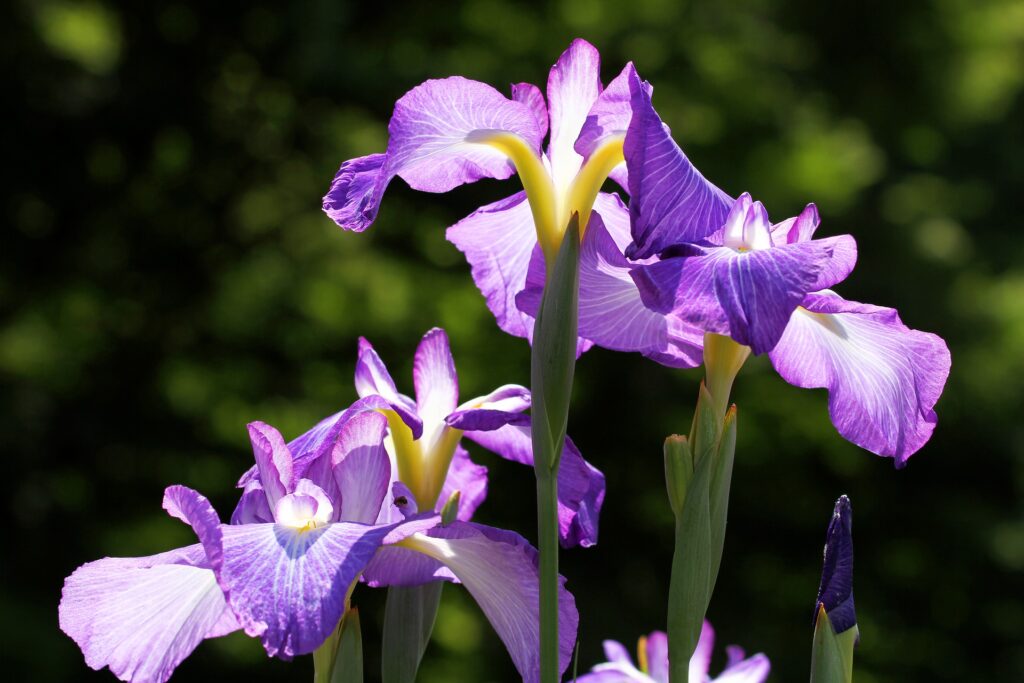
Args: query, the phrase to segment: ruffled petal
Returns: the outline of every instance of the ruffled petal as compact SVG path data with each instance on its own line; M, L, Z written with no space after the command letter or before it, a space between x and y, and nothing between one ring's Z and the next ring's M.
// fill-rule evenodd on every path
M106 666L121 680L137 683L163 683L203 639L225 635L239 628L212 571L206 566L206 557L201 545L196 545L145 558L107 558L84 565L66 579L59 608L60 628L79 645L89 666L98 670Z
M335 176L329 189L322 202L323 211L338 225L344 229L360 232L369 227L376 218L383 193L390 179L383 171L386 155L377 153L344 162Z
M525 287L531 256L535 251L540 252L532 214L524 191L483 207L447 230L446 237L467 257L474 282L484 296L501 329L509 334L520 337L530 337L533 327L533 317L521 312L516 305L515 298Z
M567 437L564 445L558 476L558 508L561 544L565 547L583 546L588 547L596 544L599 530L599 517L605 493L605 479L601 472L585 461L573 442ZM533 462L531 428L529 424L517 425L510 424L493 431L468 431L464 436L508 460L531 466Z
M408 538L404 545L445 564L470 592L505 645L524 681L531 683L539 682L539 577L537 552L518 534L476 524L456 521L449 525L435 528ZM568 667L576 639L578 616L573 597L564 587L565 578L559 578L559 660L561 673Z
M458 406L458 379L447 335L443 329L433 328L425 334L417 348L414 359L414 385L416 393L418 414L426 424L438 424Z
M416 439L421 437L424 423L418 414L415 402L407 396L400 394L384 363L368 341L361 337L359 341L359 350L355 373L355 387L359 396L363 398L376 394L383 398L408 426Z
M516 134L523 138L532 149L539 151L543 133L530 106L507 98L489 85L455 76L443 79L429 80L411 90L396 102L395 110L389 125L389 140L386 166L389 173L399 176L415 189L432 192L445 192L463 184L485 178L508 179L516 170L504 154L489 146L467 141L475 131L501 131Z
M776 345L794 310L817 283L822 270L832 256L834 243L828 239L778 246L768 249L742 252L726 247L701 247L692 245L681 247L682 255L637 268L632 273L645 303L660 312L669 309L684 321L707 331L730 336L739 343L749 346L758 354L769 351Z
M806 297L801 308L794 312L779 343L770 355L773 365L786 381L801 388L828 388L830 417L840 434L857 445L879 455L893 457L898 468L929 439L937 421L934 406L940 396L949 374L950 354L945 342L936 335L906 328L894 309L847 301L832 292L822 292Z
M530 83L519 83L511 85L511 92L513 100L527 105L533 113L536 122L540 131L540 138L542 138L548 133L548 113L543 94L537 86Z
M387 419L378 412L365 412L349 419L341 431L332 455L333 473L341 503L340 520L368 524L375 523L388 490L392 475L391 463L384 445L384 440L387 430Z
M823 265L819 278L811 291L817 291L829 288L846 279L855 267L857 258L857 247L854 238L848 234L826 239L832 244L832 258ZM820 223L817 207L813 203L808 205L797 217L789 219L771 227L771 233L775 244L792 244L811 241Z
M575 39L550 70L547 86L551 136L548 155L551 161L552 175L556 188L567 188L581 167L583 159L573 147L586 120L588 112L602 91L600 76L600 56L596 48L585 40Z
M617 223L628 230L629 213L616 195L600 194L595 205L596 212L591 219L581 247L580 264L579 334L601 347L619 351L635 351L671 367L695 367L701 363L703 332L675 316L667 316L650 309L644 304L631 272L636 266L626 259L607 225Z
M626 256L632 259L647 258L674 244L697 241L714 232L724 223L733 202L730 197L703 177L674 141L651 104L651 89L634 74L630 79L632 114L625 140L624 153L629 174L630 210L632 216L634 244L627 249Z

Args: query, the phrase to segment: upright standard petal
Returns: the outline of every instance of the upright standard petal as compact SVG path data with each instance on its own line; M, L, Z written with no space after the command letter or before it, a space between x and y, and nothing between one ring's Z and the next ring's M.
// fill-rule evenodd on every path
M534 317L520 311L516 305L516 295L524 289L532 254L540 251L530 206L526 200L526 192L519 192L513 196L483 207L447 230L446 236L465 256L470 265L473 280L484 296L501 329L509 334L520 337L531 337Z
M556 188L567 188L581 167L584 158L573 148L591 108L603 89L600 79L600 56L596 48L585 40L575 39L550 70L547 87L551 136L548 155L551 161L551 172Z
M383 444L387 429L387 419L378 412L367 412L355 416L347 422L341 431L332 454L332 469L341 504L339 520L371 524L375 522L388 491L392 475L391 461Z
M433 328L426 333L418 345L414 359L414 384L416 395L418 414L425 423L438 424L457 407L459 391L457 375L446 332L439 328Z
M776 345L794 310L819 282L820 275L833 254L833 240L825 239L749 251L740 251L727 247L684 245L677 247L663 260L636 268L632 273L645 303L656 310L677 315L684 321L707 331L730 336L739 343L750 346L756 354L768 352Z
M894 458L896 467L902 467L910 456L927 443L938 419L933 409L949 376L950 354L945 342L936 335L907 328L893 309L847 301L832 292L820 292L806 297L801 308L794 312L778 344L770 355L774 367L787 382L799 387L829 389L829 415L840 434L852 442L876 454Z
M518 83L511 86L512 100L525 104L530 108L539 127L541 140L547 134L548 130L549 117L545 101L544 96L538 87L530 83Z
M410 537L402 542L405 547L422 553L446 565L470 592L505 645L524 681L531 683L539 682L539 582L537 552L518 534L476 524L457 521ZM564 672L570 661L576 638L578 615L573 597L564 587L565 578L559 578L559 651L560 671Z
M605 493L605 479L601 472L585 461L572 440L567 436L558 473L558 509L560 529L560 541L564 548L578 545L589 547L597 543L600 513ZM530 425L528 421L523 424L508 424L492 431L466 431L465 436L506 459L526 465L533 466L533 455Z
M66 579L59 608L60 628L79 645L89 666L98 670L106 666L121 680L137 683L163 683L203 639L226 635L239 627L207 562L202 546L196 545L145 558L107 558L83 565Z
M372 395L377 395L384 399L406 424L417 439L422 435L423 423L417 412L416 403L408 397L398 392L395 383L383 362L368 340L361 337L359 341L359 349L355 372L355 387L360 397L365 398Z
M853 579L852 507L848 498L844 495L837 500L827 533L822 572L815 609L816 616L820 608L824 608L836 634L842 633L856 625L856 618L852 585Z
M632 220L634 244L627 249L626 256L632 259L647 258L674 244L701 240L723 225L733 202L730 197L703 177L673 140L668 129L653 108L650 89L634 74L630 79L632 114L625 140L624 153L629 176L630 208Z
M631 81L639 79L634 66L630 61L620 73L602 92L589 111L580 134L575 143L574 148L584 159L588 158L604 143L612 138L625 137L632 117L632 98ZM629 188L627 168L626 162L622 162L610 172L609 177L628 192ZM640 87L645 88L649 96L652 89L646 81L640 81Z
M292 454L278 430L264 422L253 422L247 426L261 482L271 508L275 506L278 500L292 490L295 480L292 465Z

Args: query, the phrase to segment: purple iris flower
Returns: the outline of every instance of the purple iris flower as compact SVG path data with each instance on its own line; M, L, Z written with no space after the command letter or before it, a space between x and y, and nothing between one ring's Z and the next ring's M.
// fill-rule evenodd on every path
M444 525L437 514L419 514L415 495L394 478L386 444L389 420L369 406L377 402L361 400L323 430L323 423L287 445L276 429L259 422L249 426L256 462L255 474L246 474L245 490L230 524L223 525L207 499L185 486L168 487L163 504L170 514L191 525L201 543L147 558L107 558L82 566L66 580L60 607L60 627L80 645L91 668L109 667L122 681L163 682L200 641L241 629L260 639L268 654L286 659L315 651L332 632L346 610L352 589L361 576L374 586L444 580L462 583L474 597L505 644L524 680L538 681L538 576L536 551L518 534L460 520ZM563 587L559 596L562 669L569 663L578 620L573 598Z
M816 615L823 609L827 615L836 634L840 634L856 626L856 618L852 586L853 576L852 508L848 497L844 495L837 500L827 533L821 580L819 587L815 611Z
M453 490L461 491L459 518L468 520L486 494L486 468L473 464L460 442L463 436L506 459L532 467L533 460L530 417L524 411L530 407L530 390L518 385L504 385L487 394L459 403L458 378L447 335L436 327L425 334L415 353L413 375L416 400L400 394L385 365L368 341L361 338L355 384L362 401L383 400L390 407L384 409L389 425L388 448L393 460L395 476L408 486L423 507L440 510ZM604 474L585 461L570 438L566 438L559 475L559 515L562 546L592 546L597 542L599 515L605 492Z
M579 305L579 352L595 344L614 350L636 351L670 366L691 367L700 364L702 331L679 319L646 308L630 275L635 266L622 256L629 241L629 212L617 194L599 192L607 177L630 189L622 150L632 113L631 88L645 88L631 63L604 89L600 77L600 57L594 46L576 39L562 55L549 73L546 102L538 87L524 82L512 86L510 99L485 84L458 77L425 81L398 100L389 126L388 151L344 162L323 202L324 211L342 228L362 232L375 220L385 187L396 175L416 189L439 193L482 178L507 178L517 171L525 190L482 208L448 229L447 236L468 258L474 280L503 331L530 339L545 277L545 262L552 262L571 214L579 213L582 238Z
M856 263L856 244L849 235L814 239L820 216L812 203L795 217L772 225L763 206L745 194L734 201L703 178L678 147L651 105L650 92L637 80L632 81L633 114L624 145L630 188L633 243L625 251L633 259L661 258L634 268L632 274L646 303L657 312L676 316L707 331L729 336L758 353L766 352L782 378L798 387L828 389L830 418L842 436L877 455L892 457L898 468L928 441L937 421L934 410L950 370L950 354L944 341L936 335L906 328L895 310L845 300L828 289L846 278Z
M603 644L608 662L594 666L591 672L577 678L579 683L669 683L669 655L667 635L659 630L639 639L637 651L639 661L635 664L626 648L618 642L606 639ZM689 682L694 683L762 683L767 679L770 669L769 659L763 654L759 653L749 658L745 657L744 649L734 646L726 647L728 661L724 671L712 679L708 674L714 645L714 631L709 622L704 621L698 644L689 664Z

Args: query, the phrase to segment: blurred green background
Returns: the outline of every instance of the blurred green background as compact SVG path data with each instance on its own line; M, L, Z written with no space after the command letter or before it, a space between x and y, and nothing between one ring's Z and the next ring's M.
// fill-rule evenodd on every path
M699 168L731 194L750 190L780 220L817 201L825 234L854 233L861 264L840 291L849 298L898 307L907 325L940 333L952 348L953 368L934 437L903 471L843 441L828 423L825 392L799 391L779 380L763 358L747 363L736 390L741 426L726 555L710 614L721 639L771 656L774 681L806 680L813 608L824 534L835 497L847 492L855 508L856 592L862 638L856 662L859 682L1024 680L1024 425L1024 244L1020 238L1024 208L1024 4L1018 0L680 2L563 0L545 7L509 0L408 4L304 0L287 3L124 3L35 0L8 6L0 46L5 66L3 228L0 255L0 415L6 482L0 637L7 680L113 681L109 672L92 673L56 622L62 578L86 561L107 555L145 555L189 542L190 532L159 509L163 487L180 482L207 492L225 516L235 501L234 481L251 461L244 425L262 418L291 436L355 399L351 381L357 336L371 338L403 387L411 392L411 356L421 333L438 324L450 333L466 397L506 382L528 383L528 348L499 332L444 229L480 205L515 192L517 181L478 183L442 196L418 194L396 181L374 228L363 235L342 233L320 212L320 200L341 160L383 149L393 100L426 78L460 74L495 84L546 81L547 69L574 36L586 37L602 50L606 82L630 59L655 86L655 104ZM609 480L599 547L563 553L563 567L582 613L580 671L600 661L602 638L626 641L663 626L672 522L663 490L660 445L665 434L688 429L699 373L668 370L636 356L593 350L581 359L570 433ZM474 603L458 588L447 590L422 681L512 681L515 671ZM268 661L255 641L237 635L203 644L179 670L175 680L309 680L311 663ZM532 473L475 449L474 457L491 468L491 494L478 519L534 536ZM360 588L369 671L377 672L383 592Z

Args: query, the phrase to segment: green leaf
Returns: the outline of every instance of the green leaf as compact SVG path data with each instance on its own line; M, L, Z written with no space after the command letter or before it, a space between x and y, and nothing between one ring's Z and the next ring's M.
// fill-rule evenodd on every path
M670 658L670 680L674 683L686 683L690 658L696 647L710 598L710 575L712 547L709 491L714 461L714 457L703 457L696 464L692 480L688 488L681 513L676 518L675 542L669 591L668 630Z
M567 227L554 267L548 267L548 276L534 329L531 370L533 439L535 467L556 470L564 441L575 367L578 323L579 257L579 216L574 214Z
M314 683L363 683L363 668L361 630L358 609L350 608L340 621L338 626L323 644L313 652L314 666Z
M442 581L417 586L407 587L393 586L388 589L382 639L382 683L414 683L418 668L430 639L438 609L443 586Z
M811 674L811 683L852 683L853 650L857 640L858 628L854 626L837 635L823 606L819 606L812 647Z
M673 514L677 516L681 514L689 485L693 477L693 459L690 451L687 436L672 435L666 438L664 445L664 459L666 483L670 504Z
M735 404L725 415L724 424L715 459L709 498L710 511L711 541L710 559L712 563L710 571L709 600L716 583L723 552L727 521L727 515L737 435L737 412Z

